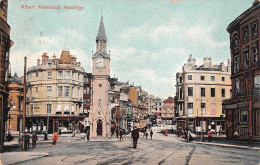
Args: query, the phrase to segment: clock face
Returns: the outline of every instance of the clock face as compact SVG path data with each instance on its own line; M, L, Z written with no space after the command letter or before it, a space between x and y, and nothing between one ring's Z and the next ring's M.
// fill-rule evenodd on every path
M102 58L98 58L96 61L96 67L99 68L104 68L105 64L105 60Z

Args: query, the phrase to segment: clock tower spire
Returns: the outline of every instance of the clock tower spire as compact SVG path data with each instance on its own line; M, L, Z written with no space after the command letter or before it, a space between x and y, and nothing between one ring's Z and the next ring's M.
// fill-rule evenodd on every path
M96 39L96 52L100 52L107 53L107 49L106 45L107 39L105 31L105 29L103 21L103 16L101 16L101 19L98 32Z

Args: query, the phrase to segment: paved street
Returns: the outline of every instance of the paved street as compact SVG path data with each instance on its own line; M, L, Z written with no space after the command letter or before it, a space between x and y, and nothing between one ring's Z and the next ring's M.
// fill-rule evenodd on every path
M132 148L131 138L128 134L121 143L116 137L109 139L101 138L95 139L91 139L92 141L88 142L81 137L84 135L78 136L73 138L69 136L62 136L60 137L56 146L51 145L51 141L46 142L41 140L38 143L37 147L26 152L34 152L35 155L27 158L30 159L16 164L27 164L31 165L40 164L166 164L181 164L179 165L188 164L194 165L203 164L245 164L249 165L250 164L254 165L259 164L259 159L260 155L259 150L241 149L237 148L223 147L191 143L184 142L183 139L178 138L173 135L166 136L155 132L160 130L158 128L154 128L154 136L153 140L147 139L140 133L137 149ZM10 157L5 158L5 154L2 154L2 164L8 164L6 159L10 159ZM26 158L25 152L19 152L24 154Z

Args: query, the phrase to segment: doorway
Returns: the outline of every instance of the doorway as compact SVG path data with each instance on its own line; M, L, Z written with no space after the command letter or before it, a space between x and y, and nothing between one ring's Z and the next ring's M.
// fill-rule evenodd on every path
M102 125L103 123L101 119L100 118L97 122L97 136L102 136Z

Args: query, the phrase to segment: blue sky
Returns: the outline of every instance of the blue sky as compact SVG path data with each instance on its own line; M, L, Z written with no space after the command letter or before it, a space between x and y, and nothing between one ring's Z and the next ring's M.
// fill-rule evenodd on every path
M92 60L91 62L92 50L95 51L95 40L99 25L101 14L101 5L104 19L104 23L108 42L108 48L111 52L111 77L117 76L120 81L134 83L134 85L141 85L143 89L156 96L164 98L175 95L175 76L187 59L190 53L196 58L197 64L200 65L204 57L211 57L214 64L225 62L230 58L229 41L229 37L226 28L229 23L252 5L253 0L185 0L174 2L167 0L10 0L8 8L8 22L11 27L11 39L15 42L10 52L10 60L12 69L12 73L17 72L19 77L23 75L23 57L26 55L28 59L28 66L32 66L36 65L36 59L41 56L44 51L51 56L55 53L58 58L65 47L65 39L66 37L66 46L72 54L76 56L87 72L91 72ZM84 7L83 11L73 10L43 10L37 9L37 5L66 5L70 6L75 5ZM21 9L21 4L26 5L35 5L36 9L32 10Z

